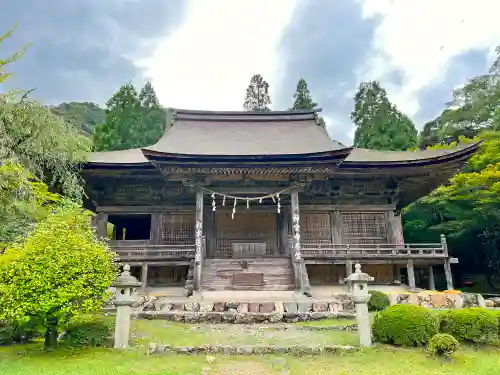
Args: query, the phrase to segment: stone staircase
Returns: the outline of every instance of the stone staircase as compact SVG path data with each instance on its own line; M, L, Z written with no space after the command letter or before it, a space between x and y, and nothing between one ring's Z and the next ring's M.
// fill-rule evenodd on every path
M285 291L294 289L294 282L292 266L290 258L267 258L253 259L205 259L202 274L202 290L209 291L237 290L272 291Z

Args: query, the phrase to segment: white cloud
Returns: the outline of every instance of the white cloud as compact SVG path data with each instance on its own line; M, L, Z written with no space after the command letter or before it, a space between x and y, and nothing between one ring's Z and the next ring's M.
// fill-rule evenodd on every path
M270 84L271 89L281 81L280 73L281 69L277 48L282 32L290 20L295 6L295 0L255 0L251 1L219 0L190 0L186 19L176 32L163 41L148 60L137 63L145 69L145 74L150 77L161 101L165 105L180 108L227 110L241 110L246 87L252 75L257 73L262 75Z
M392 100L404 111L413 117L420 108L416 96L421 89L427 85L442 82L453 58L465 52L477 49L492 49L500 43L500 28L498 24L498 15L500 11L500 1L496 0L422 0L418 1L400 0L364 0L364 16L369 17L377 15L382 17L382 21L377 30L374 41L375 53L360 74L360 80L375 79L380 80L386 88ZM393 69L399 69L403 74L403 82L401 86L389 85L388 76Z

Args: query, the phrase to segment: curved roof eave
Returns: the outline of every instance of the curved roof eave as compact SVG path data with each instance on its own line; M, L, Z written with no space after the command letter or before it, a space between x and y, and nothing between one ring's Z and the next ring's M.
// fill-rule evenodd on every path
M339 167L342 169L380 168L407 167L417 167L445 163L456 160L466 159L476 152L482 141L473 143L460 145L454 148L433 150L407 151L383 151L364 149L358 149L354 148L351 153Z

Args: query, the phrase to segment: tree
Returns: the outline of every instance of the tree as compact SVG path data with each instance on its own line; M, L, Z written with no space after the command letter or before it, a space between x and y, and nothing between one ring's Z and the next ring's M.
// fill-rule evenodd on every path
M121 150L148 146L154 143L161 137L165 124L165 109L160 106L152 85L148 81L139 94L133 84L130 82L121 86L106 103L105 118L103 123L95 127L93 136L94 146L97 151L106 151Z
M249 86L247 87L246 94L243 106L245 110L250 111L270 111L271 100L269 94L269 85L263 78L260 74L256 74L251 77Z
M293 96L294 100L293 106L292 106L291 110L313 110L317 109L317 103L313 101L306 81L302 77L298 82L296 90ZM326 123L322 117L318 116L318 121L321 126L326 126Z
M471 138L486 130L500 130L500 45L496 50L498 55L488 72L472 78L464 85L453 91L453 99L446 107L437 119L430 124L429 129L424 128L421 147L436 143L444 143L456 141L461 137ZM434 137L429 139L428 134L432 131Z
M59 117L54 115L49 108L41 105L28 97L29 92L23 93L6 93L0 96L0 161L5 162L13 162L22 165L33 177L47 182L50 187L57 187L65 194L71 197L79 199L83 193L79 170L80 163L84 162L91 143L74 125L67 123ZM17 60L25 52L19 52L6 59L0 59L0 81L4 81L9 75L3 71L6 65ZM0 37L0 43L12 34L12 29Z
M294 110L304 109L305 110L312 110L316 108L318 104L313 101L306 81L302 77L298 82L294 96L293 94L294 102L292 108Z
M351 117L356 127L354 141L355 147L383 150L403 150L415 147L417 140L417 131L411 120L389 101L386 91L375 81L361 83L354 99L355 104L354 109L351 113Z
M103 109L96 104L91 102L66 102L58 105L49 107L54 115L61 117L67 122L69 122L73 124L86 135L90 136L93 132L93 128L104 121L105 113L104 109Z
M42 182L36 179L23 167L19 164L8 162L4 162L0 167L0 252L9 244L26 235L34 229L34 224L47 216L55 205L60 201L61 197L57 194L49 191L48 186Z
M9 57L5 58L0 58L0 84L4 82L11 74L4 70L8 65L18 60L23 56L29 46L27 44L21 51L17 51ZM15 27L9 30L0 36L0 44L10 37L17 28L17 23Z
M156 143L162 136L166 125L167 117L167 110L160 105L155 91L150 81L147 81L143 88L140 90L139 99L141 102L141 107L146 125L145 145L150 145Z
M49 215L46 219L39 223L34 231L21 242L9 247L0 258L0 320L19 323L34 319L45 329L45 348L54 348L57 344L58 332L70 318L76 315L99 310L109 297L108 290L117 274L114 263L115 257L104 242L98 240L89 224L88 213L72 203L68 203Z

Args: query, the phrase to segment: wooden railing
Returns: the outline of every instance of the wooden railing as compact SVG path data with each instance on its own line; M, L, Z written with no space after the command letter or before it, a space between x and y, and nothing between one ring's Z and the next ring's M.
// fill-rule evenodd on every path
M120 240L111 240L108 242L113 251L114 251L118 254L120 260L163 260L167 259L178 260L189 260L194 259L195 249L195 244L188 244L177 245L165 244L151 244L149 240L128 240L124 241Z
M342 244L324 243L302 242L301 246L301 250L303 258L308 259L326 258L333 259L388 259L401 258L405 259L412 258L448 258L447 248L440 243L427 244L423 243L419 244Z

